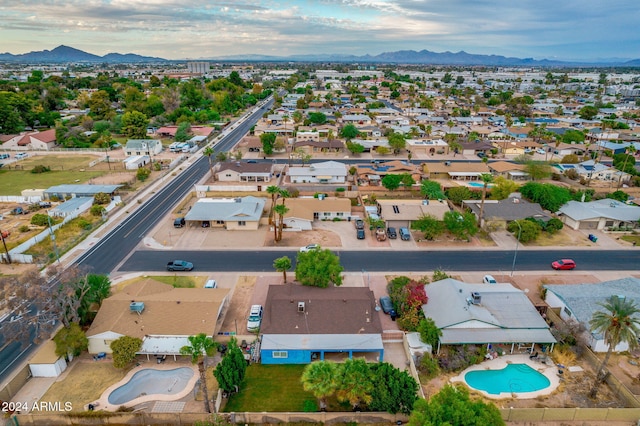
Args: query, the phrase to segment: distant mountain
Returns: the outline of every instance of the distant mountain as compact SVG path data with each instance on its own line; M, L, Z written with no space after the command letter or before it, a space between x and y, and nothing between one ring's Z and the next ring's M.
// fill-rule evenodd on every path
M478 65L493 66L530 66L546 67L581 66L601 66L640 67L640 59L629 60L623 59L618 60L584 61L537 60L530 58L519 58L496 55L488 55L472 54L462 51L453 53L448 51L439 53L426 50L417 51L411 50L404 50L392 52L386 52L376 55L365 55L315 54L283 56L276 56L255 54L237 55L204 58L199 60L226 61L278 62L321 62L415 64L447 65L470 66ZM112 53L102 56L92 54L70 47L62 45L50 51L46 50L15 55L8 53L0 53L0 61L7 62L50 63L75 63L79 62L96 63L142 63L165 62L166 59L138 55L130 53L126 54Z
M100 56L92 54L67 46L61 45L52 50L34 51L28 53L15 55L8 53L4 53L0 54L0 61L9 62L48 63L76 63L80 62L101 63L140 63L159 62L166 61L165 59L138 55L130 53L126 54L110 53L104 56Z

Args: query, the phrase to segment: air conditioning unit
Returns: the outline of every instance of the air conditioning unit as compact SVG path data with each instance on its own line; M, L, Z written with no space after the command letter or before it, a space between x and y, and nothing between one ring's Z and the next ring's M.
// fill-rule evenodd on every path
M144 308L144 302L138 302L132 301L130 304L130 312L134 312L140 315L143 312Z
M304 312L305 310L305 303L303 302L298 302L298 312Z

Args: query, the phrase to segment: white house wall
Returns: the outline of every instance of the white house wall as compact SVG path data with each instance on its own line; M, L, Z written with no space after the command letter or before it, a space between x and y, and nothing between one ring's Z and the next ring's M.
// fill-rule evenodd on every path
M143 344L140 353L151 354L179 354L182 347L189 345L188 336L146 336L143 341Z
M110 346L110 343L123 335L117 333L111 332L105 332L94 336L88 337L88 352L91 354L96 354L101 352L112 353Z

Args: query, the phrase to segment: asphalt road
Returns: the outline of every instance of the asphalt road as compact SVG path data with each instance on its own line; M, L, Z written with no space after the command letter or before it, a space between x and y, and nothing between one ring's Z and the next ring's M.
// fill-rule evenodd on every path
M356 272L364 270L371 272L413 272L440 269L444 271L511 271L514 257L514 250L475 250L441 251L412 250L414 251L336 251L346 272ZM138 250L130 256L120 268L119 272L132 272L155 271L163 269L168 261L175 259L187 260L194 263L196 271L216 272L235 271L258 272L274 272L273 262L277 257L288 256L294 261L298 251L237 250L213 251L174 251L168 252L145 250ZM619 271L640 270L640 252L636 250L613 250L609 251L595 250L518 250L515 271L549 271L551 262L561 258L573 258L577 264L576 271L596 270Z

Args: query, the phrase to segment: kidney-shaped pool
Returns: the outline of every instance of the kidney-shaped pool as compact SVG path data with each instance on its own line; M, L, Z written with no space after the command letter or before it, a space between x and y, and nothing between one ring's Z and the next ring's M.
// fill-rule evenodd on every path
M118 405L123 404L140 397L154 395L173 395L183 391L191 379L194 375L194 371L191 368L185 367L169 370L144 369L135 373L128 382L117 388L108 395L108 403Z
M544 375L525 364L508 364L505 368L497 370L482 370L470 371L464 375L464 380L470 387L496 395L504 392L513 393L521 393L538 391L546 388L550 386L550 380Z

